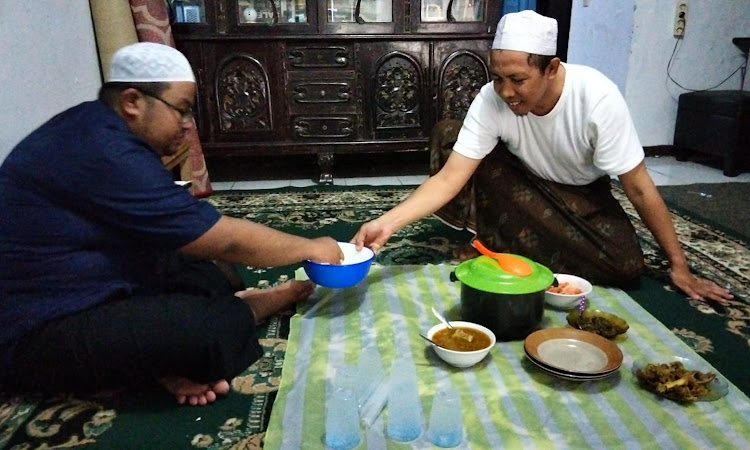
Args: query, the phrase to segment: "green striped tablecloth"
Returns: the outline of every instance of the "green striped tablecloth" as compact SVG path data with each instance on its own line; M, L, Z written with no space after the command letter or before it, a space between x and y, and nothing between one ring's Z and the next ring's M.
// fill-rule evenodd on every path
M280 388L266 434L265 449L324 448L326 387L336 368L348 363L354 365L362 348L376 346L387 371L396 355L412 359L418 376L424 431L417 440L407 445L393 442L386 437L387 407L369 430L363 430L363 441L358 448L432 448L424 433L436 387L449 383L461 393L465 434L463 448L597 448L656 448L665 449L750 448L750 400L730 382L729 395L717 401L683 405L657 397L639 387L630 367L635 359L658 360L675 355L704 360L621 290L596 287L589 299L591 307L615 313L631 324L628 332L616 340L625 357L618 373L604 380L588 382L565 381L548 375L525 358L522 341L498 343L483 362L469 369L457 369L444 364L417 334L426 331L437 322L430 312L431 305L448 313L449 318L457 319L461 284L448 281L452 266L373 266L365 281L350 289L317 288L316 295L293 316ZM545 310L543 327L564 326L564 312ZM738 363L747 364L747 355L738 355Z

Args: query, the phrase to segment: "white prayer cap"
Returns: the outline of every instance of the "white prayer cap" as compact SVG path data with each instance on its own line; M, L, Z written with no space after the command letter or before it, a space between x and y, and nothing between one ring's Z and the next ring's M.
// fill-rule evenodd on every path
M141 42L120 48L112 58L108 82L165 82L188 81L195 82L195 78L190 64L184 55L173 47L162 44L147 42Z
M532 10L524 10L519 12L507 14L502 16L497 27L492 49L514 50L533 54L553 56L556 54L557 38L557 20L539 14Z

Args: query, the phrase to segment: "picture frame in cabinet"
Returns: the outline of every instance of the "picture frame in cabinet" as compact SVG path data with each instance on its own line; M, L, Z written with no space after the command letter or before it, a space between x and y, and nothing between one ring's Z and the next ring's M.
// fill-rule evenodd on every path
M204 13L203 11L204 7L202 2L193 2L186 0L175 0L169 3L174 17L174 21L177 23L185 23L187 24L204 23Z

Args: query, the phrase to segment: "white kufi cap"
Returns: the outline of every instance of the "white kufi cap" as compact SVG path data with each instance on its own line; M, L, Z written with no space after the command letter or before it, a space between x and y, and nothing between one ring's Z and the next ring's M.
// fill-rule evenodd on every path
M181 52L170 46L162 44L147 42L139 42L119 49L112 58L108 82L169 82L186 81L195 82L195 77L189 62Z
M556 54L558 25L556 20L539 14L532 10L524 10L519 12L507 14L502 16L497 27L492 49L511 50L520 51L533 54L553 56Z

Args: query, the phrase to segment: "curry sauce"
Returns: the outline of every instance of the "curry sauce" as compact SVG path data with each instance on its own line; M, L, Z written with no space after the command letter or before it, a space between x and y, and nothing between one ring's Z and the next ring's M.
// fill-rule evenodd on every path
M491 342L491 338L481 331L473 328L463 327L455 327L453 328L445 328L440 330L433 334L432 339L436 344L450 350L466 352L481 350L487 348Z

